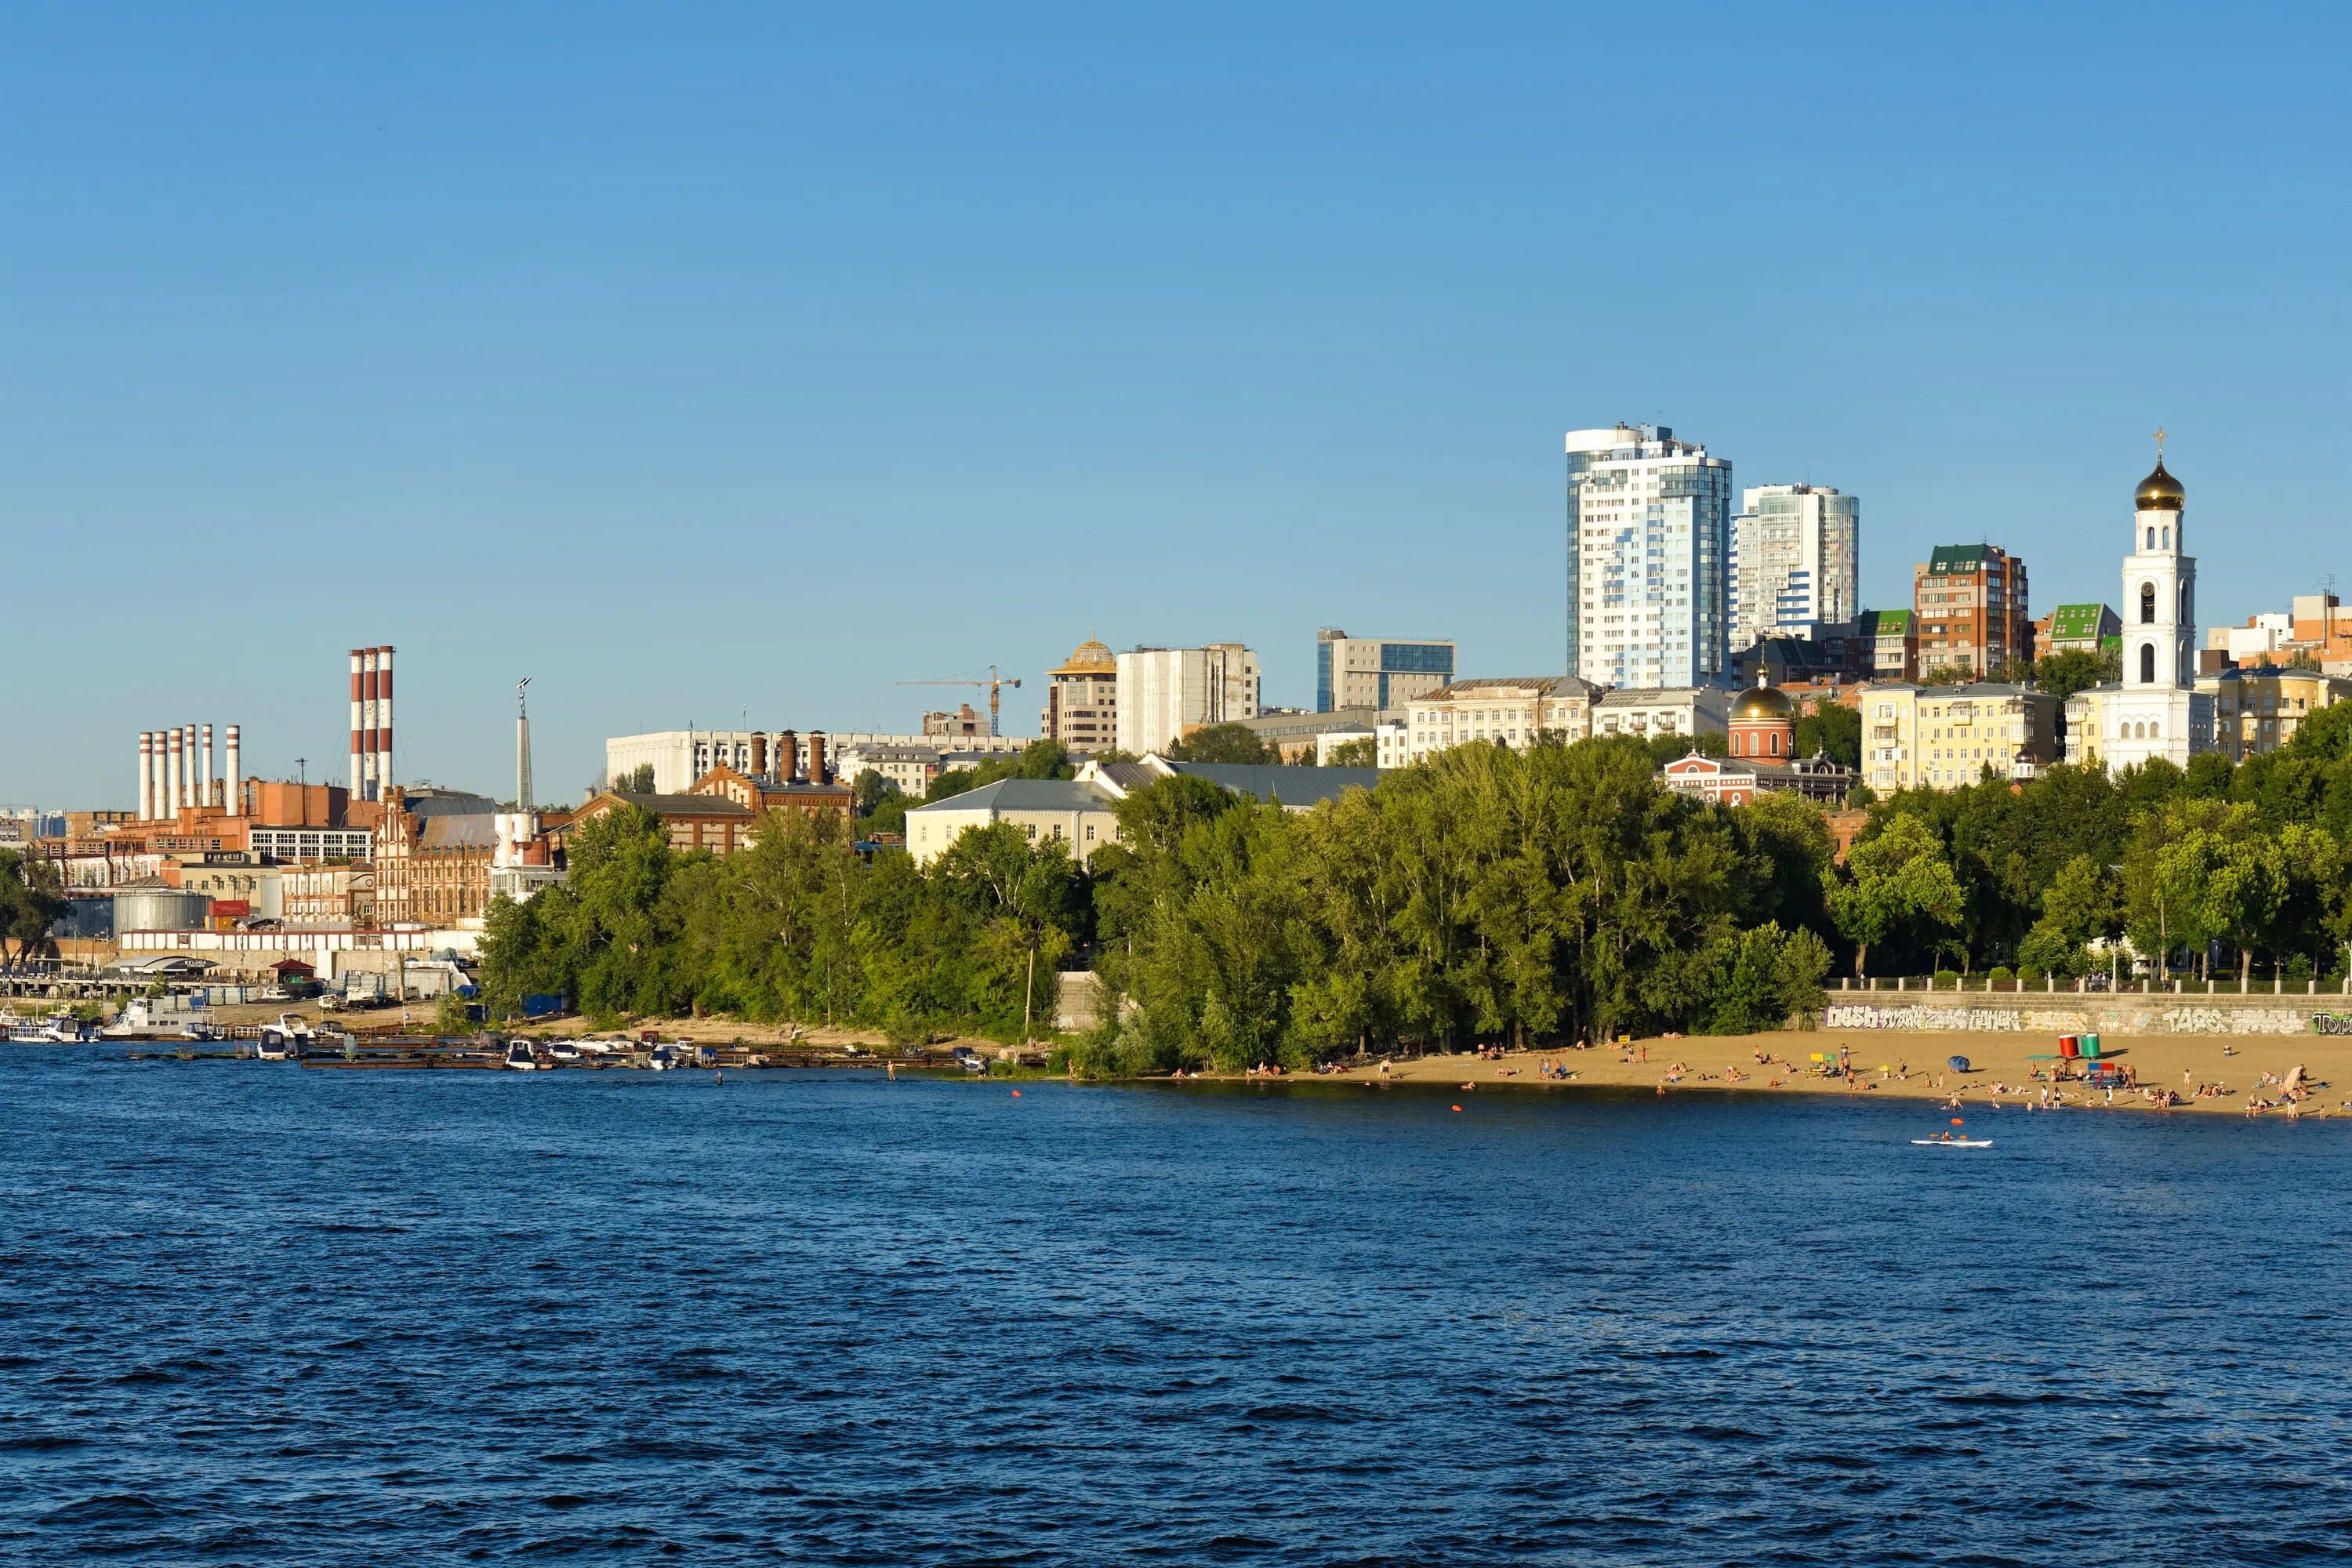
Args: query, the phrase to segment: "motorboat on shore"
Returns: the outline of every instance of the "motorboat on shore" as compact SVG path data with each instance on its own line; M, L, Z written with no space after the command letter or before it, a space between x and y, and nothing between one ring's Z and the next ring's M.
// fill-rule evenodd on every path
M542 1065L538 1059L533 1045L529 1041L514 1040L508 1043L502 1063L506 1068L517 1070L540 1070Z

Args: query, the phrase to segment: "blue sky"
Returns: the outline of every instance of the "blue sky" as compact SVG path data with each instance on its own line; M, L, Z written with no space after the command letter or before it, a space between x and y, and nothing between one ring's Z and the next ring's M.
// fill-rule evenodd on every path
M1863 497L1864 601L1897 605L1931 543L1991 539L2028 556L2034 605L2114 595L2130 498L2161 421L2189 495L2206 622L2242 619L2352 565L2335 480L2347 415L2342 9L2116 7L941 8L405 6L16 7L0 52L0 550L13 591L0 629L0 800L129 805L138 729L238 721L255 769L341 776L346 649L398 646L402 775L509 790L513 680L531 675L541 795L576 797L610 733L684 724L909 729L928 698L894 681L1005 668L1009 729L1034 732L1040 674L1089 634L1118 646L1243 638L1261 649L1269 700L1311 704L1314 629L1459 638L1465 673L1552 671L1561 661L1563 429L1657 418L1734 460L1740 484L1811 479Z

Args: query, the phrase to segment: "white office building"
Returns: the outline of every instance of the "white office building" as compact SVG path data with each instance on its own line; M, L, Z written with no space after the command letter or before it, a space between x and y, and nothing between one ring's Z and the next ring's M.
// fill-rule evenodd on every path
M1317 633L1317 711L1323 714L1358 707L1384 711L1402 708L1407 700L1440 689L1454 679L1456 645L1450 639L1420 638L1405 639L1351 637L1340 629L1328 628Z
M1238 642L1188 648L1138 647L1117 655L1117 748L1134 756L1164 750L1196 728L1257 718L1260 710L1260 673L1255 653Z
M1741 509L1731 526L1727 576L1731 610L1731 649L1738 653L1771 636L1801 636L1813 625L1851 623L1858 612L1858 499L1831 488L1798 484L1753 487L1744 490Z
M1665 426L1622 426L1566 434L1570 669L1582 679L1601 686L1651 688L1718 684L1727 678L1729 660L1727 559L1732 493L1731 464L1694 444L1676 440Z

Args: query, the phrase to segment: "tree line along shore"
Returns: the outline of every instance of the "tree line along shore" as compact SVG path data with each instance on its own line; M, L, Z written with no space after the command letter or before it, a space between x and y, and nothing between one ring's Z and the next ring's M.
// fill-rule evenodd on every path
M754 846L725 860L673 850L658 820L634 811L606 814L572 840L570 885L492 909L482 945L482 985L495 1016L518 1010L524 994L555 993L593 1019L705 1016L872 1029L897 1042L952 1034L1021 1040L1049 1029L1057 972L1084 965L1098 977L1103 1025L1058 1045L1058 1064L1081 1074L1129 1076L1503 1047L1553 1047L1622 1036L1749 1034L1820 1013L1830 973L2010 973L2032 983L2105 971L2118 938L2173 965L2340 981L2352 932L2352 704L2312 715L2285 749L2234 765L2218 755L2124 771L2056 766L2021 785L2001 781L1865 801L1869 818L1841 859L1821 809L1784 795L1717 807L1664 789L1649 748L1618 737L1528 748L1465 745L1304 814L1244 800L1195 777L1169 777L1119 803L1120 842L1096 849L1087 868L1009 824L971 830L926 868L895 848L861 855L854 824L789 814L768 821ZM1067 762L1044 742L992 768L1045 777Z

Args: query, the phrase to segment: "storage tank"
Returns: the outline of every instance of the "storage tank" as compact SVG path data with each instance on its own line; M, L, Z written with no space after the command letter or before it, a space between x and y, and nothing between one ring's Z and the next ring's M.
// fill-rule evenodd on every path
M113 895L113 930L117 934L138 931L184 931L204 930L208 926L210 898L205 893L168 888L119 889Z

